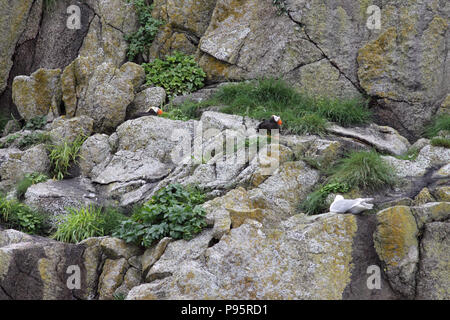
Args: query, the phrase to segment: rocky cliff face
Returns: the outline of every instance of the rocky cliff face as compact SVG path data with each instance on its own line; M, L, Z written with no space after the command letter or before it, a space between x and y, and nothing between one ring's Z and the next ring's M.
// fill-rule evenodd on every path
M163 56L176 50L194 54L212 82L249 79L265 76L280 76L307 93L344 96L369 96L380 122L394 127L410 139L417 137L424 125L446 101L450 80L448 59L449 19L449 4L441 1L395 1L391 3L341 0L326 4L320 1L286 0L286 11L280 15L269 0L257 1L206 0L200 1L181 0L177 1L155 0L153 15L166 21L150 49L149 57ZM14 109L11 98L12 82L17 75L29 75L39 68L62 69L71 64L70 70L65 71L67 78L81 62L74 59L78 56L89 58L84 64L92 74L100 62L108 62L119 68L125 60L126 43L122 34L136 30L136 18L132 6L125 1L86 2L58 1L55 8L44 10L42 0L21 0L2 4L0 25L4 31L1 50L0 105L4 111ZM66 9L70 4L77 4L81 9L81 30L71 30L65 27L67 18ZM381 10L381 29L375 29L366 27L373 14L366 12L370 5L377 5ZM64 102L71 109L77 100L67 92Z
M56 1L55 7L46 9L42 0L0 1L0 49L0 110L15 113L27 120L46 115L48 122L41 130L14 129L0 140L0 191L14 197L17 183L26 174L50 171L50 159L42 142L21 151L20 141L36 133L47 134L53 145L74 140L79 133L88 137L80 149L80 162L69 179L34 184L24 194L24 202L55 218L65 214L65 208L91 205L116 206L129 211L132 206L149 200L156 191L172 183L195 184L207 190L211 200L205 203L208 227L191 241L163 239L146 250L111 237L91 238L77 244L68 244L0 228L0 299L148 299L449 299L450 206L449 175L450 151L422 139L411 145L434 114L448 112L450 75L448 53L450 4L445 1L353 1L285 0L286 8L280 15L271 0L154 0L153 16L165 21L144 59L152 59L179 50L193 55L207 74L208 83L244 80L267 76L280 76L299 90L310 94L343 97L369 97L378 124L349 128L331 124L324 136L281 135L273 138L277 146L250 152L248 146L237 147L230 160L221 155L225 139L244 141L259 122L254 119L204 110L199 120L180 121L149 116L126 121L127 114L145 111L148 105L161 106L167 99L163 88L147 88L144 84L145 72L140 65L126 61L127 43L123 36L137 29L136 9L126 0ZM356 195L375 198L375 211L362 215L327 213L312 217L298 212L298 206L321 181L320 172L305 159L328 162L350 151L377 149L402 182L392 190ZM81 8L81 29L67 29L67 6L75 4ZM381 28L373 31L367 27L369 4L381 7ZM68 288L69 266L78 266L82 275L80 288ZM368 267L378 267L380 287L370 289ZM174 100L199 99L209 95L216 89L210 88ZM418 157L406 160L398 158L414 147ZM205 161L198 148L210 157Z

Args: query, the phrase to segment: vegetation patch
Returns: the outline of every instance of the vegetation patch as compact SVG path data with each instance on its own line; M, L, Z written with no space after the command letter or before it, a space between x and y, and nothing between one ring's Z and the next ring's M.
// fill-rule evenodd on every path
M156 59L149 63L142 65L146 73L147 84L157 86L163 87L166 91L169 97L188 94L203 87L206 76L205 72L199 67L192 55L185 55L181 52L175 51L173 55L166 56L165 60Z
M59 218L59 223L56 231L52 236L53 239L64 242L73 243L77 243L91 237L99 237L109 235L111 235L114 231L126 217L117 210L112 208L102 208L91 205L80 209L70 208L67 209L67 215L61 216Z
M450 140L449 138L441 137L435 137L431 139L431 145L438 147L450 148Z
M126 0L130 3L133 3L135 9L137 14L140 26L136 32L126 35L125 36L125 40L129 42L129 46L127 52L127 56L129 61L133 61L140 54L142 54L148 51L157 34L159 29L165 22L158 19L153 18L152 13L154 5L148 5L146 0Z
M44 182L48 180L48 176L42 173L36 172L33 173L25 174L24 178L19 182L16 188L16 195L19 199L23 198L27 190L30 186L35 184Z
M200 107L223 105L221 112L246 116L260 120L270 118L274 113L283 119L283 130L288 133L297 134L321 134L325 132L327 121L332 121L344 126L359 125L371 122L371 113L367 107L367 101L355 99L314 98L302 94L298 92L283 80L271 78L266 78L253 81L249 81L223 86L208 100L201 103Z
M149 247L156 241L164 237L171 237L175 239L190 239L196 234L200 232L206 225L206 212L201 205L205 200L205 196L202 191L194 187L184 187L178 184L172 184L160 190L153 196L151 200L136 210L130 218L122 222L120 228L113 235L124 240L128 243L133 243L145 247Z
M351 190L348 185L344 183L335 182L333 183L325 184L318 189L308 195L308 197L301 203L299 207L300 211L304 212L309 215L314 215L322 213L328 210L326 200L329 194L334 193L346 193Z
M430 125L426 127L424 133L425 137L430 138L430 139L437 136L441 131L450 131L450 115L443 115L436 117Z
M25 130L39 130L43 128L47 123L47 117L45 116L38 116L31 119L27 122L26 123L24 127Z
M83 136L79 136L71 143L65 141L58 145L48 145L49 154L49 158L51 163L53 175L54 179L61 180L68 174L68 171L72 164L76 164L78 160L78 156L80 149L87 137Z
M9 200L2 196L0 196L0 223L1 223L8 228L14 229L31 234L42 235L46 235L48 230L48 226L45 220L45 216L38 211L26 205L19 202L18 200L14 199Z
M363 190L372 191L377 191L395 184L395 177L392 169L381 157L376 151L362 151L360 152L352 152L345 158L339 160L337 166L333 169L334 172L330 179L332 181L338 181L346 184L350 186L357 187Z

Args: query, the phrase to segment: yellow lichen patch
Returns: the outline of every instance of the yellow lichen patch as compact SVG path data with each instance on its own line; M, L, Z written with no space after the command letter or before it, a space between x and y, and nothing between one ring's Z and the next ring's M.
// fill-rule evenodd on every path
M342 299L342 295L345 289L351 280L351 274L353 266L352 261L352 243L357 230L357 225L355 215L334 215L325 219L316 225L311 237L320 244L322 251L312 256L313 262L316 266L314 273L316 288L314 291L314 296L321 299L329 299L331 300Z
M373 82L379 77L388 72L388 69L391 63L388 53L394 49L396 45L397 30L392 27L388 29L375 40L367 44L362 48L359 51L357 59L359 65L358 74L362 85L366 90L370 91Z
M435 195L438 201L450 202L450 187L448 186L442 186L444 187L440 187L436 188L435 193Z
M428 190L428 188L423 188L420 192L414 199L414 204L418 206L426 203L435 201L435 200Z
M406 258L412 247L418 248L418 228L414 217L409 207L403 206L397 206L383 210L377 214L378 225L374 235L375 248L381 260L389 266L398 266L401 261Z
M203 54L200 58L198 63L200 67L204 70L207 75L207 80L213 81L216 80L224 80L228 78L229 72L229 65L226 63L219 60L208 54Z
M0 248L0 281L4 281L3 280L6 276L8 273L11 260L11 255L9 254L7 250L3 249Z

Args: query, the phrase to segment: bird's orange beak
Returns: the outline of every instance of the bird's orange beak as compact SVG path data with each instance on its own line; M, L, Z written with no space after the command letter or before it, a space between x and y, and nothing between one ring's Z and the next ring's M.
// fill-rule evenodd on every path
M279 125L281 126L283 123L281 119L277 122L278 124Z
M160 108L158 111L158 115L162 115L163 113L163 112Z

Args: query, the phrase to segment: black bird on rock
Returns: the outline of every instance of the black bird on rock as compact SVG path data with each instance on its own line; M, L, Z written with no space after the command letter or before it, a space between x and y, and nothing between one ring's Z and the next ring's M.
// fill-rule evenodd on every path
M275 115L271 115L273 116L268 120L263 119L263 121L258 125L257 130L265 129L269 131L268 132L270 135L270 130L275 129L280 130L281 124L282 126L282 121L280 117Z
M136 119L145 116L158 116L163 114L163 112L160 108L156 107L152 107L146 112L144 112L138 113L128 119L129 120Z

